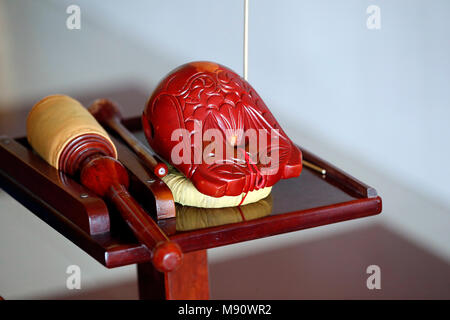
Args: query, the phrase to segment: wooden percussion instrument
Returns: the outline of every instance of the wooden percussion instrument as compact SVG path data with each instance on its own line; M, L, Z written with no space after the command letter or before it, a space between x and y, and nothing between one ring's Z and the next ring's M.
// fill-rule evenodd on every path
M227 67L212 62L200 61L185 64L170 72L158 85L149 99L143 113L142 120L143 128L150 147L163 159L167 161L192 182L197 190L206 195L218 198L225 196L237 196L272 186L280 180L299 176L302 170L302 152L288 137L261 98L248 82ZM174 132L179 132L181 137L174 138ZM181 157L178 150L183 145ZM209 137L214 135L214 140Z
M78 177L81 184L90 189L98 195L107 199L113 203L135 235L148 249L151 253L153 263L156 269L162 272L168 272L176 269L180 266L182 259L182 251L176 243L170 241L154 221L128 192L129 180L127 171L117 159L116 148L105 131L88 111L77 101L67 96L61 95L54 95L45 98L38 102L30 112L27 121L27 137L30 144L50 165L72 176Z

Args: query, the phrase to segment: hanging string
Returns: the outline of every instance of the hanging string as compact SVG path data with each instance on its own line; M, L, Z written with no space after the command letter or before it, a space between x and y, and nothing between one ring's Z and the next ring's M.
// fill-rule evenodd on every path
M249 0L244 0L244 30L243 53L243 76L246 81L248 80L248 20ZM253 163L248 155L245 150L246 149L238 148L244 154L245 162L246 162L252 179L254 174L252 167L256 173L256 188L258 189L264 184L264 179L261 179L261 174L257 166ZM249 191L247 191L242 198L238 206L238 209L242 205ZM241 211L241 215L243 218L245 220L243 215Z
M248 18L249 0L244 0L244 49L243 56L244 54L243 65L243 76L246 81L248 80Z

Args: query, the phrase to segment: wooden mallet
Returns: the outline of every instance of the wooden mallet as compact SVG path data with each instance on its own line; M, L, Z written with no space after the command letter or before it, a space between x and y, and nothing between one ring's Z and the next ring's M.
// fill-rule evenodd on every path
M54 95L45 98L38 102L29 113L27 120L27 137L30 144L49 164L66 173L79 178L80 182L99 196L110 200L118 210L139 241L147 247L151 254L152 262L156 269L162 272L169 272L178 268L182 261L182 252L179 246L168 238L155 222L128 192L129 180L127 171L117 159L116 148L105 131L90 113L77 101L67 96L61 95Z
M155 159L148 148L142 143L121 123L122 117L118 107L111 101L107 99L96 99L88 109L90 113L94 116L99 123L105 127L117 133L135 152L153 172L157 177L162 178L168 173L168 168L166 164Z

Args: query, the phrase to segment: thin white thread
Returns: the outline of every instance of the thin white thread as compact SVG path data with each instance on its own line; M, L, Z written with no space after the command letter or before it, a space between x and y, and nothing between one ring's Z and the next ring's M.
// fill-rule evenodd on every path
M249 0L244 0L244 53L243 51L244 59L243 64L244 70L243 75L245 80L248 80L248 18Z

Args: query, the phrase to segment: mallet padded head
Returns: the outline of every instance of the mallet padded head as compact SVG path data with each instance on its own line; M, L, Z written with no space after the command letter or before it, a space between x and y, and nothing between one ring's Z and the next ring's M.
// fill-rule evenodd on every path
M113 143L106 132L90 113L82 106L80 102L66 95L52 95L44 98L34 105L27 118L27 137L28 141L35 151L51 165L60 170L60 158L68 145L76 139L82 143L83 136L98 137L100 141L107 145L103 149L108 151L100 151L117 159L117 152ZM72 153L76 152L75 148Z

